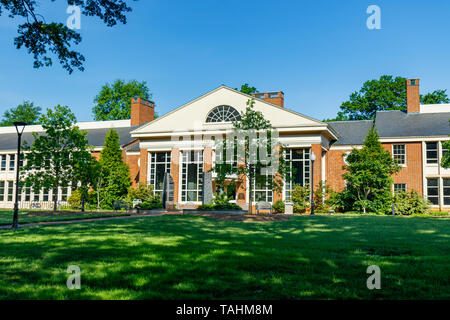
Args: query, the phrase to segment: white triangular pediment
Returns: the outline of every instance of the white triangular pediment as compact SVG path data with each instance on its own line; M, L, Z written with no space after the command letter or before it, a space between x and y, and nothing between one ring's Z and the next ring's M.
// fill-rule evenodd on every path
M135 137L156 133L180 131L217 130L231 128L231 123L206 123L206 119L211 110L218 106L225 105L235 108L238 112L245 111L247 105L247 101L252 97L227 87L222 86L176 109L133 131L132 134ZM254 109L262 112L265 118L271 122L272 126L276 128L289 127L307 127L324 126L324 123L287 109L259 99L255 99Z

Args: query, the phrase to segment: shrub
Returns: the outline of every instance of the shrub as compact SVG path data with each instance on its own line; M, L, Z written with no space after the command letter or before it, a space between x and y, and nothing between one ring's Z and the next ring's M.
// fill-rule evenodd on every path
M310 208L310 200L309 202L310 194L310 190L309 186L307 186L295 185L294 188L291 193L291 199L294 205L292 210L296 213L304 213L309 206Z
M242 210L242 209L239 205L232 203L220 204L216 204L212 203L214 204L206 204L200 205L197 209L197 210L206 211L219 211L238 210Z
M413 190L408 193L403 191L399 191L395 193L394 200L395 198L395 203L396 213L404 215L427 214L429 213L430 202L417 193L417 192Z
M329 211L332 207L330 200L330 197L332 193L332 191L331 187L321 180L318 185L314 192L314 206L316 211L323 211L321 212Z
M285 211L285 205L283 201L281 200L276 201L273 205L273 209L275 213L284 213Z
M144 201L136 206L137 208L145 210L159 209L163 209L164 207L161 200L158 196L153 196L153 197L145 201Z
M81 194L79 190L73 190L70 197L69 197L68 201L70 208L74 209L78 209L81 208Z

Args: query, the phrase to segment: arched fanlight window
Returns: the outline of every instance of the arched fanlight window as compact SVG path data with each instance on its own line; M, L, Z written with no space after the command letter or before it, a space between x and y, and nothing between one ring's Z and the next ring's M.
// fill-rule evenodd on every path
M206 121L207 123L228 122L238 121L240 120L240 116L239 112L235 109L233 107L229 106L222 105L222 106L215 107L215 108L211 110L207 117Z

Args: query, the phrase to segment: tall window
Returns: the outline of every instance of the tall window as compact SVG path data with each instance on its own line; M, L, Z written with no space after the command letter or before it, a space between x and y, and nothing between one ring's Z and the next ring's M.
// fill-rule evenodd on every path
M231 165L232 168L237 169L238 165L238 144L237 137L234 137L233 154L231 157L227 157L227 141L225 138L223 143L220 147L223 149L221 151L216 149L215 158L216 163L221 163L229 165Z
M61 186L61 200L62 202L66 202L68 197L68 188L67 186L63 186L62 188Z
M285 190L285 196L286 200L290 200L292 191L295 185L299 185L304 186L310 184L310 162L309 158L310 154L310 149L287 149L285 153L286 165L288 169L287 176L290 179L287 179Z
M153 186L155 194L158 194L161 199L162 197L163 191L164 177L165 173L170 173L171 159L171 152L152 152L150 155L150 184Z
M438 178L427 178L427 199L434 205L439 205L439 183Z
M45 202L49 201L49 189L47 188L43 188L43 201Z
M438 162L438 143L436 142L427 142L426 145L426 163L429 164L437 164Z
M394 192L397 192L402 191L406 192L406 184L402 183L398 183L400 184L394 184Z
M7 197L7 201L11 202L12 200L13 202L13 193L14 187L13 189L14 183L13 181L9 181L7 182L8 184Z
M203 165L203 151L187 151L183 152L182 175L182 201L194 201L192 202L202 201Z
M253 197L254 201L258 202L262 201L263 202L272 202L273 200L273 176L268 174L264 175L256 174L256 177L253 182Z
M5 181L0 181L0 202L4 201L5 197Z
M0 162L0 170L2 171L6 171L7 163L7 156L5 155L1 155Z
M228 122L232 122L240 120L240 115L238 111L232 107L230 106L226 106L222 105L222 106L215 107L215 108L211 110L207 117L206 121L207 123Z
M399 165L405 165L406 163L406 148L404 144L400 145L393 145L393 156L394 160L396 160Z
M10 171L14 171L15 165L15 155L10 155L9 158L9 169Z
M40 189L39 191L37 190L34 191L33 201L35 201L39 202L40 198Z
M450 178L443 178L443 192L444 204L445 206L449 206L450 204Z
M27 186L24 188L25 192L25 201L29 202L31 199L31 187Z

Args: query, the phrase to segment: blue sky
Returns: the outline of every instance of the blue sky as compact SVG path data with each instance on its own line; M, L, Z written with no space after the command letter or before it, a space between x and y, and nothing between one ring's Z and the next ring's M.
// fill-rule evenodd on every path
M161 115L223 84L235 88L246 82L263 91L282 90L285 94L285 106L320 120L335 116L341 103L366 80L387 74L421 78L421 93L437 89L450 89L449 37L450 25L450 1L395 0L385 1L343 0L275 1L199 0L193 1L141 0L131 3L134 10L129 15L127 24L109 28L96 18L82 16L81 27L82 43L77 47L87 58L84 72L75 71L71 76L54 61L54 67L37 69L32 68L32 58L24 49L18 50L13 46L17 22L4 15L0 17L0 113L28 99L45 108L60 104L70 106L80 122L92 120L93 99L103 84L118 79L147 81L156 103L157 112ZM50 20L65 22L67 18L65 1L42 1L38 11ZM381 30L370 30L366 27L367 7L374 4L381 8Z

